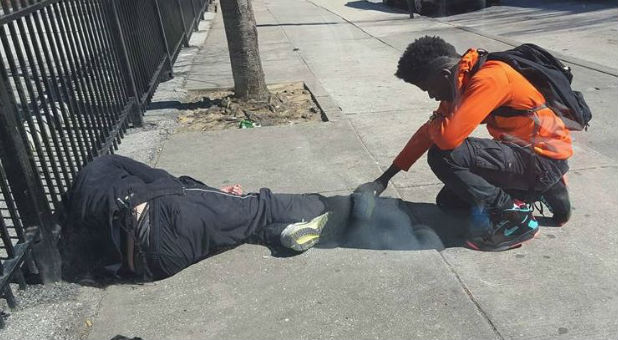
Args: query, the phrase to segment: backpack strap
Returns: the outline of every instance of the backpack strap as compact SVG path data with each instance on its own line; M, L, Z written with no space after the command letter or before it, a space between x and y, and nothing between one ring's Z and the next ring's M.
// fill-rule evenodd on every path
M537 115L537 111L548 107L546 103L541 105L527 110L519 110L509 107L500 107L491 112L490 115L506 117L521 116L526 116L531 118L534 123L534 129L532 135L530 147L530 153L528 159L528 165L526 171L526 176L528 179L528 189L530 193L534 192L538 176L540 175L536 169L536 165L538 157L534 149L534 147L540 127L540 123ZM471 74L475 73L483 66L490 56L486 50L482 49L478 49L477 51L479 55L477 62L471 70ZM563 66L562 68L563 72L570 72L568 68ZM504 62L504 60L496 59L499 60Z
M530 109L524 110L520 110L512 108L507 106L503 106L499 107L491 112L490 115L504 117L510 117L519 116L532 117L535 113L544 108L548 108L547 104L542 104L538 106Z
M486 62L489 55L489 52L483 49L477 49L478 57L476 64L473 66L470 72L471 74L475 74L484 64Z
M536 170L537 156L534 147L540 124L536 112L547 107L546 103L541 105L527 110L519 110L509 107L500 107L491 112L490 115L506 117L521 116L526 116L531 118L534 122L534 128L531 141L530 152L528 159L528 165L526 171L526 176L528 179L528 191L533 192L536 185L536 180L539 175ZM485 63L488 60L489 54L485 49L478 49L477 51L479 55L477 62L471 70L471 74L475 74Z
M527 111L534 123L534 127L531 139L530 149L530 153L528 161L528 166L526 170L526 174L528 181L528 190L530 194L534 193L537 181L541 174L537 171L536 166L538 160L538 156L534 148L536 143L537 137L540 127L540 121L536 113L537 110L533 109ZM537 109L541 109L547 106L543 105Z

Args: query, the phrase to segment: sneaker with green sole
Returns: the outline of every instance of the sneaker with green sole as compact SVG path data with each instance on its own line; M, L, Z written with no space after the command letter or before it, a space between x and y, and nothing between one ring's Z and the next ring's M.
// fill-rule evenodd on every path
M292 249L298 252L303 252L314 246L319 241L320 235L329 218L330 213L328 212L314 218L310 221L306 222L300 222L288 225L282 232L280 238L281 243L284 247Z

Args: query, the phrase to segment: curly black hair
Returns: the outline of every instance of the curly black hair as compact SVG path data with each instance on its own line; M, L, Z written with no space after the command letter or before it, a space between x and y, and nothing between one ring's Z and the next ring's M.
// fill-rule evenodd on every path
M443 56L450 57L460 57L456 51L454 46L437 36L425 36L417 39L409 45L399 60L397 69L395 76L407 82L415 84L424 76L423 71L426 65L435 59Z

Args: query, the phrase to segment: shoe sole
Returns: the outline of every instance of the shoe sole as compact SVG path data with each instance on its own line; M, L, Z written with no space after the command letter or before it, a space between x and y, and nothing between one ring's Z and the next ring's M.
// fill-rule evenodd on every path
M320 235L329 218L329 213L325 213L305 223L294 225L295 229L288 232L282 237L281 242L284 247L292 249L298 252L303 252L311 248L319 241Z
M510 242L501 244L496 247L488 247L481 245L479 245L467 240L465 243L468 247L474 250L481 251L495 252L504 251L516 248L521 247L523 243L532 239L536 237L539 232L539 228L535 228L534 233L527 233L522 235L513 243Z

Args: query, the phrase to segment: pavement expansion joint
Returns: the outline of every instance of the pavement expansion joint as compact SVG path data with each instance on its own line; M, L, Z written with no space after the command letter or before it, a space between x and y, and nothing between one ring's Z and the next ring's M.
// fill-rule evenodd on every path
M462 288L470 300L474 305L483 318L490 326L493 331L500 340L504 340L504 337L497 328L497 327L491 319L486 311L482 307L479 302L475 298L471 291L465 284L455 269L446 258L442 252L439 252L440 256L442 260L453 274L456 278Z

